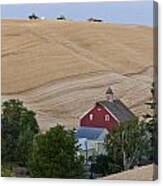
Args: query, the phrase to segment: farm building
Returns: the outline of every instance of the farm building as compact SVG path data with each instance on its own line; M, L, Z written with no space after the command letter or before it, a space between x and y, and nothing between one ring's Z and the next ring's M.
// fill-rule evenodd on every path
M87 111L80 119L80 126L88 127L105 128L109 130L111 130L122 123L128 122L136 119L136 117L127 107L121 100L115 98L113 92L110 86L106 92L106 98L108 99L101 101L97 102L94 107Z
M84 127L79 127L76 132L76 136L78 140L78 145L80 145L79 150L80 148L79 153L85 157L85 161L86 160L93 155L105 154L106 153L104 144L105 144L106 137L108 133L108 130L104 128L100 128Z

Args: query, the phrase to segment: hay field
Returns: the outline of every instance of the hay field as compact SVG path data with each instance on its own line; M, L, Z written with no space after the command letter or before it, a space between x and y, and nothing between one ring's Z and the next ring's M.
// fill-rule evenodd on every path
M138 115L141 115L148 110L144 103L150 99L150 89L153 76L153 29L147 27L132 25L120 25L105 23L94 23L82 22L37 20L38 21L18 20L2 20L2 99L5 100L11 98L18 98L24 101L26 105L37 113L37 118L41 129L45 130L57 123L63 124L69 127L77 126L81 115L97 101L105 98L105 91L109 85L112 85L115 95L121 99L130 108Z
M101 178L99 179L106 180L129 180L146 181L152 181L158 179L158 166L154 164L149 164L151 165L140 166L142 167L136 167L132 169L118 173L114 174Z

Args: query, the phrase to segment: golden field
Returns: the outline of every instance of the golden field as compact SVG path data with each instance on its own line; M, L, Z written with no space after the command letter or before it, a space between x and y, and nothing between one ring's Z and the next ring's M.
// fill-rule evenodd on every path
M108 180L130 180L147 181L152 181L158 179L158 166L154 164L151 164L147 165L139 167L135 167L132 169L118 173L114 174L101 178L99 179Z
M153 29L148 27L132 25L120 25L105 23L73 22L69 21L37 20L33 21L25 20L2 20L2 99L17 98L23 100L26 105L37 113L37 118L41 129L45 130L57 123L63 124L69 127L77 126L81 115L91 107L99 100L105 99L105 90L111 85L117 97L121 99L136 114L140 116L148 110L144 103L149 100L151 96L150 91L151 84L153 80Z

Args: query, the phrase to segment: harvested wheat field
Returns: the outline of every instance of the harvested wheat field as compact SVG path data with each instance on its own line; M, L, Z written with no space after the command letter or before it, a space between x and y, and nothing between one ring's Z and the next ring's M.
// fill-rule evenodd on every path
M119 173L111 175L101 178L99 179L108 180L132 180L145 181L149 181L156 180L158 177L158 172L157 165L153 164L149 164L151 165L148 165L140 167L136 167L133 169L129 170Z
M45 130L57 123L63 124L68 127L73 127L78 125L80 116L98 101L105 98L105 90L111 85L116 96L120 98L135 114L140 116L149 109L143 104L151 98L150 89L153 78L153 29L148 27L131 25L120 25L105 23L74 22L68 21L60 21L36 20L32 21L26 20L2 20L2 99L17 98L21 99L30 108L36 111L39 124L42 130Z

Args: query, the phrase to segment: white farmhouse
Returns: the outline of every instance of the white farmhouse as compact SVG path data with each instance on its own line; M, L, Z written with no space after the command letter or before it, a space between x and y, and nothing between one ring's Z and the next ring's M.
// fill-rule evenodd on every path
M79 127L76 132L76 136L78 140L79 150L80 148L79 153L84 156L86 161L92 156L95 155L106 154L105 146L105 142L107 134L108 134L108 130L104 128L85 127L84 127Z

